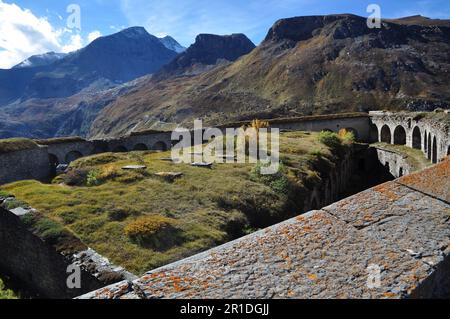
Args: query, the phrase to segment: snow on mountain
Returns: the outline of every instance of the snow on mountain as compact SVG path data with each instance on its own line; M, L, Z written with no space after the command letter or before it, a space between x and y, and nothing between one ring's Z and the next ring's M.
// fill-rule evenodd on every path
M182 46L174 39L170 36L166 36L162 38L159 38L160 42L167 48L178 53L181 53L185 51L186 49L186 48Z
M13 67L13 68L17 68L34 67L48 65L66 56L66 55L67 54L63 53L48 52L43 54L38 55L34 55Z

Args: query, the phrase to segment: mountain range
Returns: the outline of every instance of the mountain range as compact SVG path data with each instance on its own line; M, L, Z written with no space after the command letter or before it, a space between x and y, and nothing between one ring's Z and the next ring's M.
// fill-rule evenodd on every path
M209 124L215 125L237 120L384 109L432 110L437 107L448 108L450 99L449 75L450 69L450 20L434 20L419 16L397 19L383 20L381 29L369 29L365 18L349 14L299 17L278 20L271 28L262 43L256 47L243 33L224 36L201 34L189 48L185 49L170 37L159 39L147 33L144 28L130 28L113 35L97 39L85 48L65 56L49 55L31 58L10 70L0 70L0 137L20 136L35 137L49 137L63 135L80 135L90 137L116 136L139 130L170 127L180 124L189 126L194 118L202 118Z

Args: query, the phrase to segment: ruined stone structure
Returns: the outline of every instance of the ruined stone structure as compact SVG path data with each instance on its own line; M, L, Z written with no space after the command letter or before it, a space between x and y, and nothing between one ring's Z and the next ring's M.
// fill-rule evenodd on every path
M450 147L450 125L416 113L372 112L368 115L359 113L270 120L270 126L286 130L321 131L326 130L337 132L342 129L351 130L359 141L401 144L422 150L431 161L441 163L427 170L410 175L412 171L403 155L397 152L380 148L367 149L367 145L341 162L339 167L325 178L323 188L314 189L305 208L311 212L203 253L152 271L139 279L133 280L132 274L126 274L126 280L112 286L92 292L81 298L265 298L278 297L325 298L338 297L371 298L435 297L450 296L449 221L450 158L445 159ZM173 144L170 132L137 132L118 139L88 141L80 138L67 138L39 141L39 148L0 154L0 184L25 179L45 180L52 174L57 164L70 162L81 157L106 152L125 152L135 150L168 150ZM7 255L0 267L39 286L39 282L46 280L41 294L48 296L74 297L73 291L67 292L61 282L67 265L73 262L82 264L87 260L101 260L94 268L94 273L86 272L87 287L93 290L99 288L98 275L102 258L89 250L79 252L75 259L59 254L23 226L13 212L0 210L0 244ZM324 208L314 211L335 201L341 191L345 189L355 165L369 171L376 163L388 168L392 176L401 178L365 191ZM381 271L382 287L373 290L367 287L367 268L373 264ZM42 266L42 271L29 278L29 269L37 266L23 261L35 258ZM230 124L226 127L239 127L247 122ZM17 253L26 249L28 254ZM45 280L49 273L55 274Z
M9 211L0 206L0 249L1 253L0 264L0 271L12 277L18 282L22 283L35 294L40 297L51 298L70 298L105 286L108 282L112 283L125 279L131 280L137 278L122 268L113 265L106 259L84 245L76 236L65 240L71 244L70 253L66 248L56 247L42 238L21 221L21 217L33 212L28 209L20 208ZM80 267L82 287L70 289L67 285L67 279L73 270L68 272L69 265L76 265Z
M428 159L435 163L450 155L450 123L429 119L422 117L420 113L402 113L380 112L370 112L371 123L371 141L385 142L390 144L405 145L412 148L422 150Z
M0 156L0 185L3 184L20 180L33 179L40 180L44 180L50 176L49 154L46 147L42 146L37 148L28 149L2 154Z
M125 281L101 289L80 297L84 299L218 298L431 298L450 297L450 240L449 235L450 181L450 157L436 166L375 187L319 210L310 212L197 255L151 271L135 281Z
M436 163L450 153L450 124L448 123L420 117L420 113L406 113L370 112L370 114L358 113L340 114L269 120L271 126L283 130L321 131L326 130L337 132L342 129L353 132L357 140L364 142L374 142L378 141L394 144L402 144L415 148L421 149L432 162ZM0 184L26 179L35 179L42 180L49 177L58 164L67 164L76 159L82 157L105 152L124 152L136 150L167 150L172 147L171 132L146 131L148 132L136 132L122 138L103 140L86 140L79 138L64 138L45 141L39 141L41 148L34 155L30 156L30 152L22 151L14 153L0 155ZM238 127L249 122L241 122L227 125L222 127ZM399 166L394 176L399 176ZM392 166L398 166L394 162ZM33 157L33 161L28 160Z

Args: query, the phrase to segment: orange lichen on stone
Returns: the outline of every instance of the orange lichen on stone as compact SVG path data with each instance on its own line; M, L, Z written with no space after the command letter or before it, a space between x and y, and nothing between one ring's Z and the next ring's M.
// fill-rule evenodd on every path
M382 184L373 188L374 190L388 198L389 200L393 202L399 199L400 197L396 194L388 187L392 185L393 184L386 183L388 184Z
M430 168L423 171L405 176L399 179L399 183L404 184L408 186L419 190L435 196L444 196L448 202L450 199L450 189L449 185L450 179L450 161L448 156L447 159L440 163Z
M318 279L316 278L318 278L316 274L309 274L307 277L311 280L314 281Z
M396 294L391 292L387 292L383 293L383 296L387 298L392 298L396 297Z

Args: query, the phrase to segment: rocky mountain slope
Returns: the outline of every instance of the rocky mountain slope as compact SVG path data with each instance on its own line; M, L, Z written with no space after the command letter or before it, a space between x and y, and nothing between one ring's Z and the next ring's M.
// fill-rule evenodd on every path
M186 50L186 48L179 44L175 39L170 36L164 36L166 37L159 38L159 41L167 48L178 53L180 53Z
M136 90L142 87L152 79L153 75L148 75L129 82L118 85L105 78L101 78L73 95L66 97L30 98L3 106L0 115L0 137L12 137L16 136L29 137L38 137L43 138L56 136L73 135L88 136L91 132L91 125L101 110L122 95ZM170 63L165 71L158 72L158 76L166 76L187 74L194 71L198 73L208 70L220 64L229 63L252 50L255 46L248 38L243 35L220 36L212 35L200 35L195 43L187 51L182 53L175 58L174 63ZM153 127L159 129L168 127L156 119L153 123ZM172 38L166 37L157 41L169 40L173 47L181 46ZM138 34L144 29L134 28L121 32L128 34L130 30ZM113 38L110 45L123 45L121 41ZM121 69L111 66L111 72L116 72ZM130 64L137 62L132 60Z
M162 68L155 76L155 80L159 80L170 77L184 75L194 75L202 73L216 66L221 63L233 62L243 55L247 54L253 50L256 46L243 34L235 34L223 36L210 34L201 34L196 37L195 43L190 46L187 50L180 54L173 60Z
M384 21L381 29L368 29L365 18L352 15L330 15L289 18L277 21L269 31L264 41L250 53L231 64L222 65L201 74L189 77L171 77L161 80L149 80L103 109L93 124L91 136L115 135L128 133L131 127L135 130L150 128L156 121L179 123L189 126L194 118L202 118L212 125L230 121L256 118L317 114L350 111L365 111L377 109L390 109L429 110L439 107L448 107L450 99L449 75L450 71L450 20L432 20L421 17Z
M61 59L67 55L63 53L48 52L43 54L38 55L34 55L14 66L13 69L31 67L35 67L47 65L51 64Z
M37 58L41 63L35 66L14 68L7 70L0 70L0 105L4 105L18 100L25 101L31 98L38 98L42 99L68 97L77 93L89 86L95 85L99 89L113 85L127 82L139 77L159 70L161 66L165 64L175 57L177 53L168 49L155 37L149 34L143 27L133 27L112 35L98 38L84 48L56 60L52 63L42 63L42 59Z
M166 48L161 39L149 34L143 27L133 27L109 36L98 38L86 47L67 55L49 53L31 57L10 70L0 70L0 138L20 136L41 138L73 134L86 136L90 130L90 125L100 110L116 98L136 85L135 79L155 72L176 56L177 52ZM172 37L172 45L178 44Z

